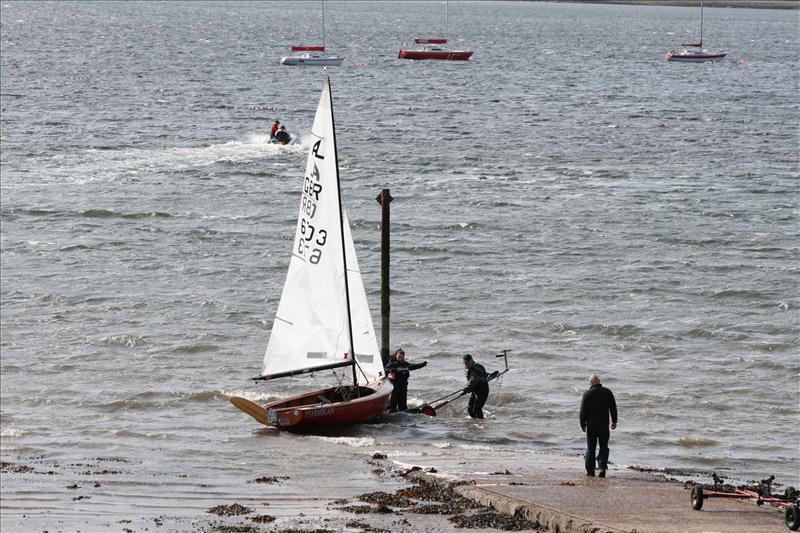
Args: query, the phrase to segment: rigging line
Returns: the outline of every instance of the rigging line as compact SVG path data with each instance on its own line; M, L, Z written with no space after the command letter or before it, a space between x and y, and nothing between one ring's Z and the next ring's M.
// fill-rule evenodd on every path
M368 377L361 367L361 365L356 360L355 366L357 366L359 371L360 371L366 382L369 383L369 379Z

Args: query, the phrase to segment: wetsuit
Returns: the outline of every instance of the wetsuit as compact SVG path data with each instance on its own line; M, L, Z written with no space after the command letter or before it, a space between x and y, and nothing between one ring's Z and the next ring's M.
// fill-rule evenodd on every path
M394 387L390 401L389 407L389 411L392 412L407 410L407 393L408 379L411 371L427 366L427 362L411 364L407 361L400 362L396 361L392 361L385 369L386 375L394 371L394 378L392 382Z
M275 133L274 137L276 141L283 144L287 144L292 139L286 130L279 130Z
M488 375L484 367L479 364L475 363L467 371L468 386L464 390L464 392L472 392L468 404L468 412L470 417L480 419L484 418L482 408L486 402L489 392L488 379Z
M581 428L587 432L587 452L585 458L585 466L587 474L594 475L596 459L601 472L606 470L609 454L608 442L610 437L609 424L609 414L612 423L617 424L617 409L614 396L610 389L605 388L598 383L591 386L583 395L580 410L580 420ZM599 443L599 454L595 457L598 441Z

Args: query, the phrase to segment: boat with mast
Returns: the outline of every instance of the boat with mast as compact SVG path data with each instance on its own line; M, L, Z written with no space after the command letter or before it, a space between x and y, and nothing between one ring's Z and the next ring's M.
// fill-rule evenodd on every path
M309 65L310 66L338 66L342 64L345 56L326 53L325 42L325 13L324 0L321 0L322 22L322 45L293 45L291 48L292 52L301 52L297 54L283 57L280 62L284 65L297 66Z
M231 397L231 403L263 424L280 428L309 429L365 422L380 416L386 409L393 387L385 376L346 211L342 205L330 80L325 81L311 132L314 139L309 150L294 241L288 272L265 355L262 374L254 379L260 382L284 377L333 371L338 385L274 401L263 405L242 397Z
M676 62L709 62L718 61L724 59L727 53L711 53L703 48L703 21L704 15L703 0L700 0L700 36L699 41L692 43L685 43L680 46L685 47L680 51L670 50L666 57L667 61Z
M469 50L451 50L447 48L448 22L448 4L445 0L444 38L415 38L415 43L423 46L418 49L401 49L397 57L401 59L422 60L430 59L435 60L468 60L474 53Z

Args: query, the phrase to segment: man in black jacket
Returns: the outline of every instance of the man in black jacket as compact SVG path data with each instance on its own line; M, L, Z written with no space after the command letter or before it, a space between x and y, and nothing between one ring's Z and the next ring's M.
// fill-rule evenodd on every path
M617 409L614 396L610 389L604 388L600 383L600 379L596 374L592 374L589 379L590 387L583 395L580 410L580 424L582 429L587 435L587 452L585 458L585 465L587 476L595 476L595 454L598 441L600 446L597 462L599 469L599 477L605 477L609 453L608 443L610 435L609 428L609 413L611 421L610 428L615 430L617 426Z
M425 367L427 362L411 364L405 360L405 354L402 349L398 349L385 369L387 375L393 383L393 389L388 410L390 412L403 411L407 410L407 395L408 379L410 375L410 371Z
M470 417L480 419L484 419L482 408L486 402L489 394L489 388L488 384L489 376L483 366L475 362L470 354L465 354L463 358L468 385L462 392L472 392L468 404L468 412Z

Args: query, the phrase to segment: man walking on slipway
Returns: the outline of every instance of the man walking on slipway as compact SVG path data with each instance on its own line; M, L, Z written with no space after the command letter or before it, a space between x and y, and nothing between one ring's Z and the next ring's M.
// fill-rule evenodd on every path
M615 399L612 390L602 387L599 377L593 373L589 378L590 387L583 395L580 410L580 424L582 429L587 435L587 450L585 458L585 465L587 476L595 476L595 457L598 441L600 448L597 457L599 472L599 477L605 477L606 473L609 454L608 442L610 437L609 424L609 413L611 421L610 428L616 430L617 422L617 409Z

